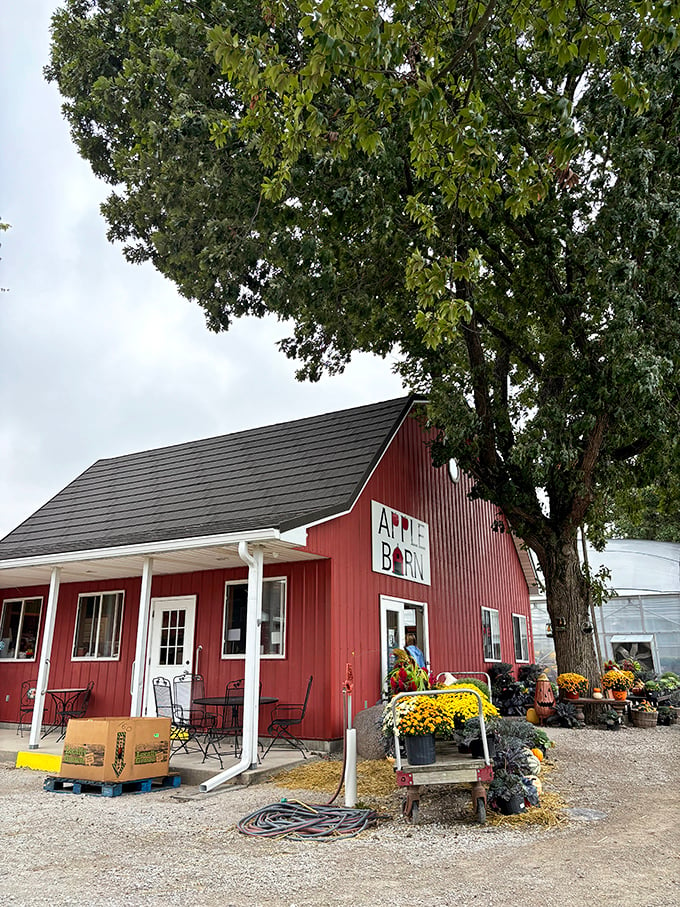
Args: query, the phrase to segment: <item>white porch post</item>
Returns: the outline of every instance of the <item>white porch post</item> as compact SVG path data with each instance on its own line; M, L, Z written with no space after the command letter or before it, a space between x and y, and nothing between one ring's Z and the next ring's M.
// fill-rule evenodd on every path
M253 547L252 553L248 552L248 544L242 541L239 545L239 555L248 565L247 617L246 624L246 649L244 686L243 741L250 740L251 768L257 768L257 754L259 711L260 650L262 611L263 561L263 549L257 545Z
M29 749L37 749L39 745L46 692L49 680L50 661L60 581L61 568L57 566L51 570L50 586L42 640L36 689L29 742Z
M150 609L151 589L153 573L153 559L148 557L144 559L140 595L135 657L132 674L131 687L131 704L130 717L140 717L142 713L148 628Z

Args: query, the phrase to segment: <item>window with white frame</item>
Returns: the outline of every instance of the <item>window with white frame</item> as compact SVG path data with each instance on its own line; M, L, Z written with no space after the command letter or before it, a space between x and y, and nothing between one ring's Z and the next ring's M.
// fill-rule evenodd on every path
M527 624L527 619L525 615L513 614L512 616L515 662L529 662L529 654Z
M286 578L273 578L263 580L262 599L262 614L260 648L260 655L267 657L283 657L285 653L286 585ZM222 653L224 657L237 657L245 655L248 584L243 582L226 582L225 594L223 644Z
M120 651L124 594L121 590L117 592L79 594L72 658L118 659Z
M8 599L3 602L0 624L0 658L9 659L35 659L42 611L42 597Z
M483 654L485 661L495 661L499 662L501 659L501 652L499 618L499 614L497 610L491 609L483 606L481 610L482 626Z

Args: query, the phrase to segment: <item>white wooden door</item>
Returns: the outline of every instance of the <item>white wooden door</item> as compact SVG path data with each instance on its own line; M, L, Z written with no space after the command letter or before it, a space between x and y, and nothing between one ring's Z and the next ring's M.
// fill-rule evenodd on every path
M193 672L193 654L196 596L182 596L180 597L152 598L150 605L149 635L147 650L147 663L145 675L144 715L154 716L156 712L152 681L154 677L163 676L172 683L174 677L185 672Z

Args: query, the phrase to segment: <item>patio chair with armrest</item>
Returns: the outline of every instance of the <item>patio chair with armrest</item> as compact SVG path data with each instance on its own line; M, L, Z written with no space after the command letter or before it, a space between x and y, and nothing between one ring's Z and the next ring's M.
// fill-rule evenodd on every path
M36 694L37 680L26 680L21 684L17 732L23 737L24 724L30 725L34 709L35 699ZM43 708L43 716L45 709L45 705Z
M71 718L83 718L86 714L94 685L94 681L90 680L85 689L78 692L64 702L63 706L57 709L55 715L55 722L60 728L60 733L59 740L63 739L65 735L68 722Z
M299 726L305 717L314 676L310 676L307 685L304 702L295 704L279 704L272 710L270 723L267 732L271 738L264 751L264 757L276 742L280 741L293 747L302 753L303 757L307 759L307 749L304 743L293 732L291 728Z
M205 732L191 722L191 709L184 710L184 708L173 700L172 685L166 677L154 677L152 681L157 716L169 718L171 722L171 733L170 738L171 756L183 750L187 755L197 751L205 754L205 749L201 742L201 737Z
M207 711L206 707L195 702L195 700L205 697L205 687L203 675L186 672L173 678L173 692L174 704L182 710L183 718L199 733L207 734L216 724L216 716Z

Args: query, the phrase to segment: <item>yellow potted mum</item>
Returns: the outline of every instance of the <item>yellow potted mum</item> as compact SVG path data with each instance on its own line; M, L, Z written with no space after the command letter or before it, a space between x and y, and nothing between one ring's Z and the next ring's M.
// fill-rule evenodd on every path
M558 688L565 698L570 699L577 699L588 692L588 682L587 678L580 674L572 672L566 672L558 675L557 680Z

